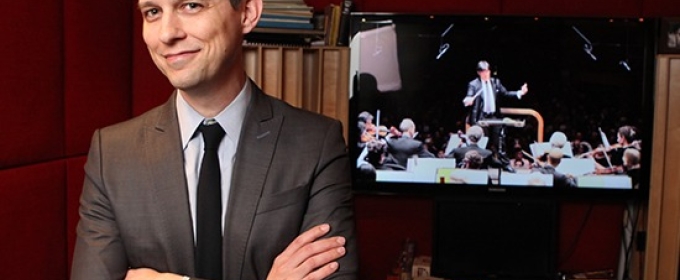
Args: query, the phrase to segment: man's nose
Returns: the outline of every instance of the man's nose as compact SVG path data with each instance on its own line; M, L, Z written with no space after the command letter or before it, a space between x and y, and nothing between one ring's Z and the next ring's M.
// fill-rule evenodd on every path
M160 32L160 40L164 43L169 44L176 40L183 38L186 35L183 29L183 25L181 20L176 14L170 13L164 16L162 20L162 24Z

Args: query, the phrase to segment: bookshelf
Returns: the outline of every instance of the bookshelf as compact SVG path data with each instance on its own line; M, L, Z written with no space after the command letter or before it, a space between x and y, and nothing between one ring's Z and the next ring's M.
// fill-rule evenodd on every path
M246 72L251 79L268 94L283 100L294 106L325 115L339 120L343 123L345 140L347 140L349 100L349 47L307 47L256 45L244 45L244 61Z

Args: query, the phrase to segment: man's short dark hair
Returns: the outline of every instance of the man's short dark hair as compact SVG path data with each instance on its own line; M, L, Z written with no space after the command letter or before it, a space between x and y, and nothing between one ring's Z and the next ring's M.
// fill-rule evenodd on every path
M482 60L477 63L477 68L476 66L477 71L490 70L490 64L486 61Z
M236 9L240 5L241 1L242 0L230 0L230 2L232 6L232 7Z

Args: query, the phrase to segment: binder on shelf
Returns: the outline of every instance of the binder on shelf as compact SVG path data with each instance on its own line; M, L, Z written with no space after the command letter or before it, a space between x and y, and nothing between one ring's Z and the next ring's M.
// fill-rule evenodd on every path
M339 27L340 18L341 12L341 6L333 4L329 4L325 9L324 13L325 15L325 22L324 26L325 34L325 42L326 46L336 46L337 42Z
M349 21L353 5L353 0L343 0L341 4L341 9L338 29L337 40L337 46L349 46Z

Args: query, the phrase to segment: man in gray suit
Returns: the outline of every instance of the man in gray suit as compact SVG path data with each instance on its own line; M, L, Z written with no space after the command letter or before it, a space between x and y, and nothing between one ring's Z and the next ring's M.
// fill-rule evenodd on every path
M98 130L94 133L86 166L71 279L197 279L197 246L201 220L201 161L204 154L204 126L218 127L224 132L215 153L219 159L217 212L222 214L212 226L222 233L221 246L217 243L219 276L212 279L356 279L357 263L349 163L340 122L294 108L265 94L245 76L241 43L244 35L254 28L261 14L263 0L205 0L190 2L171 0L139 0L139 6L143 19L143 37L154 62L176 89L167 102L134 119Z

